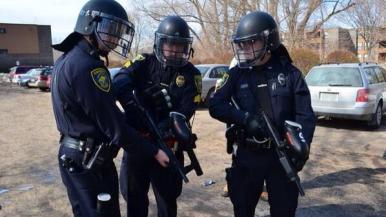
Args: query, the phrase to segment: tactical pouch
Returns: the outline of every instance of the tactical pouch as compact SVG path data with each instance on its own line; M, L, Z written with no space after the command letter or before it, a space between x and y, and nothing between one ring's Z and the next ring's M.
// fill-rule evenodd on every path
M91 138L87 138L87 139L83 148L83 155L82 164L83 168L86 168L95 150L95 140Z

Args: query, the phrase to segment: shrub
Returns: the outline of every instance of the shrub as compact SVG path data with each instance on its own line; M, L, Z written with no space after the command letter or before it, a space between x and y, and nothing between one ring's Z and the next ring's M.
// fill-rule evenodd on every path
M303 48L295 48L291 50L290 49L290 54L293 61L293 63L296 67L300 69L304 76L305 75L306 75L312 67L320 63L319 55L313 51L309 49Z
M325 61L325 62L332 63L350 63L357 62L359 61L356 55L353 53L349 51L345 50L336 50L330 53L329 53Z

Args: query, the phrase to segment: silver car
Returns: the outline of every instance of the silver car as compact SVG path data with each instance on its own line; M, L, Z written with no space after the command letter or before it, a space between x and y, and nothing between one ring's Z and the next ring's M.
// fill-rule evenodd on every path
M384 103L386 100L386 70L376 64L360 63L348 64L325 64L313 67L305 78L310 90L312 102L312 106L317 116L323 116L327 118L332 117L367 121L369 125L374 128L378 128L381 124L382 116L386 109Z
M209 102L209 100L213 95L215 89L216 81L221 78L222 78L224 73L228 73L229 71L229 66L224 64L201 64L199 65L195 65L196 68L201 72L202 78L202 90L201 99L205 106L208 106Z

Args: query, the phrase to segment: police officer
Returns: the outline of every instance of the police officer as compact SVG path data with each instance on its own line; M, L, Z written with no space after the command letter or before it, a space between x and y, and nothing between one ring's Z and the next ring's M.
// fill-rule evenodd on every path
M65 53L55 62L52 87L52 103L58 130L61 134L58 158L61 177L66 188L74 216L100 216L99 211L109 216L120 217L118 177L113 159L117 154L119 147L123 147L125 151L147 153L150 157L152 152L129 144L148 143L136 131L125 123L123 115L116 106L109 74L100 56L107 58L108 53L112 51L123 56L128 55L134 32L134 28L122 6L113 0L90 0L84 5L79 14L74 32L69 35L62 43L52 46L56 49ZM108 205L103 205L109 210L97 210L97 195L104 195L103 199L109 199Z
M263 109L282 136L284 132L284 120L290 120L300 123L303 127L303 133L307 144L311 143L315 126L315 117L311 107L309 91L300 71L291 64L291 60L285 47L280 43L277 25L274 20L269 14L262 12L252 12L241 18L232 41L233 50L239 65L231 69L229 73L224 76L210 102L209 110L212 117L228 124L236 124L240 129L237 134L236 145L233 149L232 167L227 169L226 179L228 184L230 198L234 206L234 213L236 217L253 217L265 181L269 196L270 211L272 217L294 217L296 211L299 192L296 185L288 180L273 149L265 123L259 113L259 109ZM232 100L239 106L239 110L231 105Z
M149 130L139 117L141 116L132 100L132 90L136 90L146 109L148 110L162 132L167 132L169 128L169 113L172 111L184 116L187 121L192 117L200 100L201 86L201 76L198 70L189 62L189 58L192 54L192 39L187 23L179 16L167 16L160 24L155 34L154 51L150 54L139 55L133 62L129 61L113 79L114 85L119 102L124 108L127 119L130 123L137 120L136 126L139 131L143 132L144 136L148 136ZM148 194L150 182L156 198L159 217L173 217L177 215L177 205L176 200L182 189L182 179L173 167L167 167L166 163L159 163L150 158L138 156L125 152L122 162L120 177L121 191L127 203L127 212L129 217L140 217L147 216L149 203ZM183 164L183 156L181 144L177 147L173 147L173 141L167 139L166 143L170 144L178 160ZM155 153L163 152L155 146L151 146Z

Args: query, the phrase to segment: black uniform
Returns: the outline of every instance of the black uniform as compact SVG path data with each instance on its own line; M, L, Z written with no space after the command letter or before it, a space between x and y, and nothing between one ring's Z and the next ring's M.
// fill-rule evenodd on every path
M255 66L251 68L243 68L235 67L230 70L229 74L224 77L220 86L211 100L209 109L211 116L225 123L243 126L246 113L258 115L258 109L262 107L274 123L279 132L283 135L284 129L284 120L290 120L300 123L303 127L303 133L307 143L311 143L315 126L315 117L311 105L309 91L300 71L296 68L286 59L273 55L269 61L262 66ZM238 145L237 150L233 156L232 168L226 169L226 179L228 183L229 195L234 207L235 217L241 217L254 216L255 209L265 181L267 186L271 215L273 217L295 216L297 204L298 192L296 185L288 180L269 141L257 145L242 141ZM232 96L240 107L240 111L230 104ZM263 141L264 137L255 139Z
M146 108L150 113L162 131L167 131L167 124L170 111L174 111L184 114L188 121L193 115L200 100L201 80L201 76L198 70L190 63L180 68L166 67L157 60L154 54L145 54L137 57L133 63L129 62L113 79L114 86L117 98L125 110L127 121L135 124L136 129L142 132L146 137L148 130L145 123L138 117L141 117L132 100L132 90L136 89ZM156 198L158 210L158 216L163 217L172 216L176 216L177 210L176 198L180 195L182 188L182 180L176 170L170 167L164 168L153 158L149 158L138 155L134 156L125 151L122 162L120 177L121 191L127 203L128 212L128 216L142 217L148 215L148 191L151 182ZM165 110L156 110L152 101L146 98L143 94L144 90L155 84L160 84L167 89L171 98L172 108ZM178 148L175 154L178 160L183 164L183 158L182 149ZM158 150L156 146L150 146L154 156ZM146 144L139 143L141 146Z
M56 62L54 68L52 87L52 102L58 130L61 135L59 152L58 157L61 176L66 188L75 216L96 216L96 202L98 193L110 193L112 209L111 216L120 216L118 196L118 179L113 159L117 153L120 145L127 151L139 151L132 145L144 141L134 130L126 125L123 115L116 106L113 94L110 76L102 61L89 43L83 39L69 51L63 54ZM92 141L96 145L102 143L112 143L111 154L103 164L92 170L82 168L82 161L84 152L79 145L87 140Z

